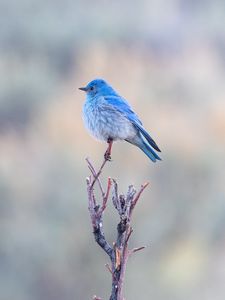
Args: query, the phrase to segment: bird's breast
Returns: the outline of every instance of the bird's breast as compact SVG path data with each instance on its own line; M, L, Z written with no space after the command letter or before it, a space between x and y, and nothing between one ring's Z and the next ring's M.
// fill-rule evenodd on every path
M101 104L91 103L86 101L83 108L83 116L84 122L87 128L94 137L100 140L107 141L109 137L115 140L119 140L117 139L123 140L136 135L136 130L128 119L123 116L120 112L115 109L106 109L106 106Z

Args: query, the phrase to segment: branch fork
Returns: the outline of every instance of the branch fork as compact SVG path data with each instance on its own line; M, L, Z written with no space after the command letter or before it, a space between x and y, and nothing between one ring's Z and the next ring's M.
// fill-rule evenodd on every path
M104 190L100 178L103 169L109 158L105 157L103 162L98 171L97 172L90 160L86 158L89 170L91 171L91 175L86 178L88 199L88 207L92 225L95 240L106 253L109 257L112 265L106 264L106 267L112 276L112 290L110 300L124 300L122 293L127 261L132 254L144 249L144 246L132 249L128 249L129 240L133 230L131 226L131 220L133 211L142 193L148 185L148 183L143 184L137 192L133 185L128 186L127 195L119 194L118 189L118 185L115 179L108 178L107 182L106 193ZM112 196L112 201L115 208L119 215L120 221L117 227L117 238L111 247L105 237L103 223L103 215L108 203L110 192ZM100 205L96 200L94 189L96 183L101 193L101 198ZM100 300L96 295L93 299Z

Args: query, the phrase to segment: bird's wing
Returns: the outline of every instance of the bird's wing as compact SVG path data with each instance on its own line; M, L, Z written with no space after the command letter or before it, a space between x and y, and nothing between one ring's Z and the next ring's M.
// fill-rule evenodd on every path
M107 103L108 104L125 116L127 119L131 121L134 126L147 141L154 149L160 152L162 152L161 151L154 140L152 138L144 128L142 125L142 123L138 117L131 108L127 101L121 97L117 96L105 96L104 98Z
M133 123L137 123L141 125L142 124L139 118L138 117L131 108L127 101L121 97L119 96L105 96L104 98L106 102L109 106L111 106L118 111Z
M140 133L147 141L156 151L161 152L161 150L159 148L156 143L149 134L144 128L141 124L137 123L134 123L133 121L133 125L138 129Z

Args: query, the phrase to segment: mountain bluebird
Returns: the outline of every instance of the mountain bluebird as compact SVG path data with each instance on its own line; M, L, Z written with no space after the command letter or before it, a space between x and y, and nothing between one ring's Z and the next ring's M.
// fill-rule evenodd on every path
M87 128L93 136L100 140L107 141L108 147L105 153L105 159L110 160L112 142L118 140L124 140L138 147L154 162L161 159L152 148L153 148L157 151L161 152L156 143L144 128L141 121L132 109L126 100L122 97L103 79L95 79L89 83L84 87L78 88L81 90L86 92L86 100L83 107L83 116L84 122Z

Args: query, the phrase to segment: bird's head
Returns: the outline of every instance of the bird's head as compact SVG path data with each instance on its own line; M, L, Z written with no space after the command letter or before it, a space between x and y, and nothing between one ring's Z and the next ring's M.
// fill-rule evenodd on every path
M88 83L86 87L84 87L78 88L81 90L86 92L89 97L102 96L113 95L117 95L117 94L113 89L107 82L102 79L95 79Z

